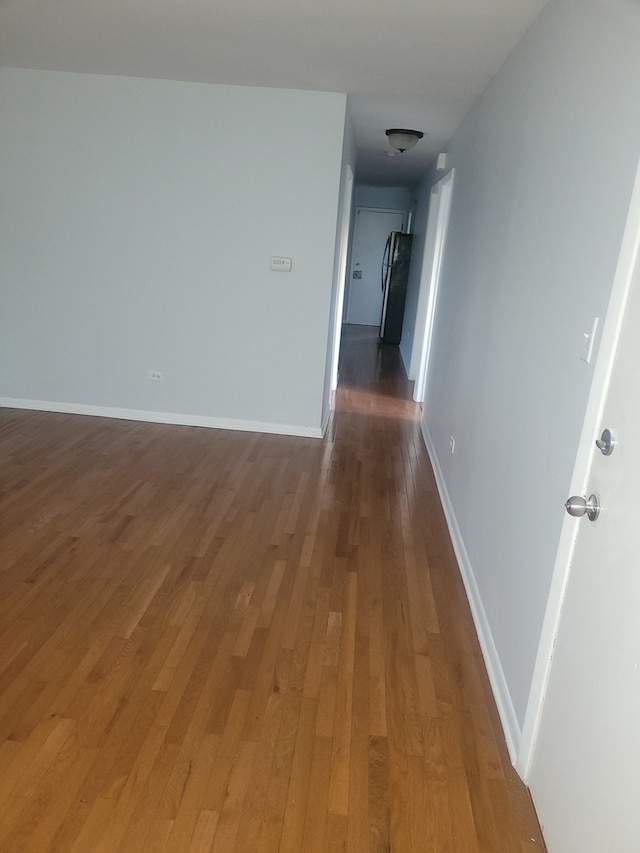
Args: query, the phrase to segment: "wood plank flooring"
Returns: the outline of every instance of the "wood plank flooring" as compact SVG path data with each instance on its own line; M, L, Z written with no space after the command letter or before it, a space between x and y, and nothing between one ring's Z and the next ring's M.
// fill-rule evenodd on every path
M535 853L544 849L529 796L510 766L410 395L394 347L379 347L369 328L350 327L345 333L337 411L324 441L0 409L0 850L4 853L135 853L233 853L329 853Z

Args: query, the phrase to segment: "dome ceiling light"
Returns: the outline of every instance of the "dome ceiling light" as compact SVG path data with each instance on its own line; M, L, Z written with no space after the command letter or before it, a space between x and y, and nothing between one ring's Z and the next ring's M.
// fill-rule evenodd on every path
M397 129L387 129L385 132L389 140L391 146L402 153L413 148L424 135L423 133L415 130L403 129Z

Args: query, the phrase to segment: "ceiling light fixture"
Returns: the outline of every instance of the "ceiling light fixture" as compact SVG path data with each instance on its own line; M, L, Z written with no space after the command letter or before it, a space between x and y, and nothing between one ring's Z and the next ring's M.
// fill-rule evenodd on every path
M391 146L402 153L413 148L424 135L423 133L415 130L399 129L387 129L385 132L389 140Z

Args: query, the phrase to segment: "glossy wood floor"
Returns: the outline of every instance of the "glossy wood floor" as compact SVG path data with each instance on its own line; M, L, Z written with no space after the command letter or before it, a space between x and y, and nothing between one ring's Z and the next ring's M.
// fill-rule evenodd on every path
M336 416L325 441L10 410L0 414L0 848L1 852L232 851L447 853L533 853L544 849L528 796L509 763L410 397L394 348L379 348L373 330L352 327L345 336Z

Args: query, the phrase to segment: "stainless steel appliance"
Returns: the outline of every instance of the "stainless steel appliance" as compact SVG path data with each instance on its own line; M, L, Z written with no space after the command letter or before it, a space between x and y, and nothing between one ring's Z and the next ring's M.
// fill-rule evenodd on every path
M412 244L412 235L393 231L388 237L383 258L382 275L383 302L380 329L380 337L383 342L391 344L399 344L401 339Z

